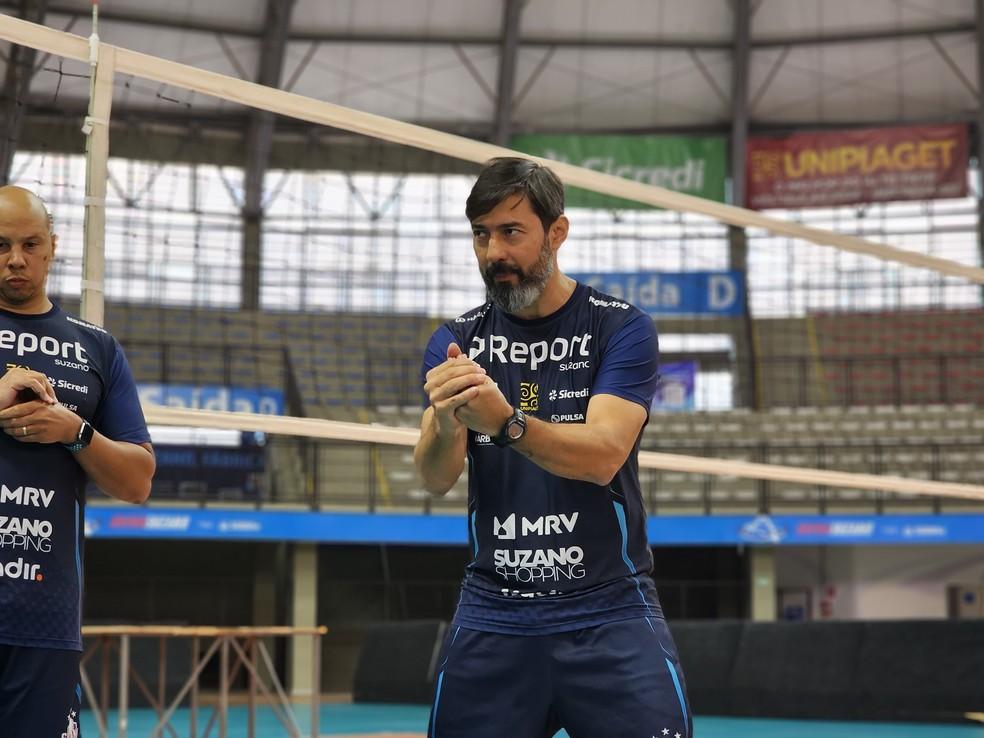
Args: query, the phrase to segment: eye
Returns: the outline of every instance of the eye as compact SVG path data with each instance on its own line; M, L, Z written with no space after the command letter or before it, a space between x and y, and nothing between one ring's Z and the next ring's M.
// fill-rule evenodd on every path
M487 231L480 229L473 229L473 237L476 239L481 239L487 237Z

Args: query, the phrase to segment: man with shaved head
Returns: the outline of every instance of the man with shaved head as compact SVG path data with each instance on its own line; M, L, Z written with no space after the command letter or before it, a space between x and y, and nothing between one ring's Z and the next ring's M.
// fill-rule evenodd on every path
M33 192L14 186L0 187L0 734L5 738L77 738L79 734L82 574L85 489L89 480L116 499L138 503L147 500L156 464L132 375L118 342L104 330L67 314L49 300L45 284L58 247L52 219L43 202Z

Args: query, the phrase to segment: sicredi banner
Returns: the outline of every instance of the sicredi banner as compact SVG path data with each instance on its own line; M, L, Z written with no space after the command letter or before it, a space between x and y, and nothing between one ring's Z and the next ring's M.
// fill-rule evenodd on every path
M512 148L525 153L664 188L724 203L727 150L725 137L565 135L525 135L512 138ZM608 209L639 209L651 207L640 203L571 187L567 187L566 206Z
M702 316L738 316L744 314L745 299L743 274L739 271L702 272L635 272L573 273L568 275L580 282L633 305L653 316L681 315Z
M908 127L874 128L827 132L799 133L781 137L752 137L747 143L746 187L748 207L756 209L824 207L864 203L965 197L968 191L968 132L965 124Z

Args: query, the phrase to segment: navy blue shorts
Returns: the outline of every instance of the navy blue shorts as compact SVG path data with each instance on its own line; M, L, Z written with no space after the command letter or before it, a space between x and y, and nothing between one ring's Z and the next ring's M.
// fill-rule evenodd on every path
M76 651L14 646L0 644L0 734L5 738L76 738L80 737L79 718L81 691L79 677L80 653Z
M644 618L617 622L565 633L534 636L501 635L452 626L446 639L431 712L428 738L550 738L562 727L574 738L621 738L631 736L667 738L692 738L692 722L684 678L670 633L662 619Z

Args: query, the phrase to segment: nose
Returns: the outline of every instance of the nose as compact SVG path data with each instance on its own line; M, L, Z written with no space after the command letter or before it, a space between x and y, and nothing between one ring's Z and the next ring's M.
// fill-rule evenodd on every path
M489 238L486 254L487 261L494 263L506 260L506 248L503 240L492 234Z
M10 246L10 248L7 254L7 265L11 268L23 268L26 264L23 248L15 244Z

